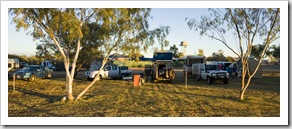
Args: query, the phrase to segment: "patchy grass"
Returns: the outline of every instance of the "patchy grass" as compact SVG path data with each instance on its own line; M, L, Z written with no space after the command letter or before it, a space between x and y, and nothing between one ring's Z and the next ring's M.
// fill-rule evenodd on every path
M16 91L12 92L12 81L8 80L9 96L8 113L9 117L22 117L26 116L47 117L51 116L56 117L70 116L79 117L135 117L139 116L148 117L161 117L165 116L170 117L238 117L242 116L247 117L280 117L280 77L275 74L265 74L262 79L253 79L245 95L246 100L242 101L238 100L240 85L240 78L231 78L229 84L216 83L209 85L204 81L196 82L191 75L188 78L188 86L186 87L184 83L184 77L178 77L171 83L166 82L154 83L145 83L140 87L132 87L133 83L119 80L102 80L98 82L77 102L62 102L61 99L66 96L65 79L38 79L35 83L17 80L16 85ZM73 92L76 97L89 82L84 79L80 79L74 81Z

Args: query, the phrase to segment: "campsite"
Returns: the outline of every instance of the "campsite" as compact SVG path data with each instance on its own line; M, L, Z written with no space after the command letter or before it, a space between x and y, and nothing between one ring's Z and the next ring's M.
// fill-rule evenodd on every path
M96 83L89 92L83 96L81 100L72 103L66 101L62 101L63 97L66 97L65 79L60 72L58 78L37 80L34 84L20 79L16 83L16 91L13 92L12 80L8 81L9 91L8 95L9 99L8 110L9 117L64 117L62 116L72 117L150 117L205 117L276 117L280 116L280 75L279 71L264 71L262 79L253 79L250 88L246 93L246 100L242 101L238 100L241 78L231 78L229 84L216 83L218 84L209 85L204 81L196 82L194 78L188 75L188 84L186 88L185 84L182 69L175 69L177 77L172 83L165 82L155 83L149 83L145 82L141 87L133 87L133 82L129 82L120 80L102 80ZM73 85L74 89L73 94L78 94L89 82L83 77L82 73L79 73ZM133 71L140 72L138 69Z
M186 1L176 4L196 5L196 8L183 8L166 5L162 8L113 8L64 8L7 8L9 25L8 62L8 77L3 79L8 88L1 87L2 100L8 100L6 105L2 106L1 111L4 115L2 120L7 124L35 124L39 125L58 124L81 125L85 122L77 119L83 117L89 125L117 125L124 122L120 125L181 125L228 124L232 125L249 124L246 120L251 118L254 125L282 125L287 124L286 117L285 92L288 87L283 84L283 79L287 78L286 71L280 71L280 39L282 48L286 48L285 40L280 37L280 8L207 8L191 1ZM154 1L144 1L138 5L157 5L161 4ZM126 117L125 121L110 121L118 117L118 119ZM197 121L187 118L195 118L204 119L205 122ZM72 117L79 122L64 120ZM166 120L162 123L154 118L161 118ZM27 118L28 121L15 120L19 118ZM21 36L28 36L31 40L26 40ZM126 120L132 116L135 122ZM205 119L210 117L215 118L210 121ZM287 63L283 62L281 66L286 67ZM230 117L237 118L229 122ZM52 117L52 121L44 120ZM100 3L89 4L94 6ZM174 118L179 120L169 121ZM49 3L55 5L55 1Z

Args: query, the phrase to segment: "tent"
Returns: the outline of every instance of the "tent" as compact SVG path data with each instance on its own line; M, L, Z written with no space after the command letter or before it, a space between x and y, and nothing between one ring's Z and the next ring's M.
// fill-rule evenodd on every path
M249 69L251 74L254 72L259 62L254 58L252 57L250 57L248 61ZM261 65L260 65L257 71L253 77L251 78L262 78L262 72ZM239 78L241 76L242 64L241 59L239 59L236 63L238 67L237 66L238 70L238 74ZM248 77L248 73L247 72L246 77Z

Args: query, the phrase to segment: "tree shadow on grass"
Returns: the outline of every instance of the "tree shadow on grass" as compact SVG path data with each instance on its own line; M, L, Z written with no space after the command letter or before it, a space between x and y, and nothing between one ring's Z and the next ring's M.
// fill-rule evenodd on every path
M228 100L235 101L239 101L238 97L236 96L237 97L233 96L223 96L209 95L203 94L193 93L189 93L185 91L174 91L166 90L162 88L160 88L159 91L162 92L166 93L167 94L173 94L184 95L197 97L196 96L202 97L206 97L212 99L218 98ZM177 86L173 84L173 86L177 87L179 86ZM200 88L196 88L194 89L198 89ZM181 88L180 86L179 88Z
M236 97L231 97L223 96L209 95L198 94L190 93L180 92L176 92L170 91L160 90L160 91L168 93L177 94L181 94L191 96L207 97L207 98L214 99L218 98L228 100L234 101L238 101L240 100Z
M7 116L12 117L25 117L32 116L32 114L37 114L44 113L47 115L42 115L46 117L46 116L48 117L51 116L49 117L59 116L55 114L45 110L39 109L38 107L32 106L27 105L17 101L9 100L10 103L14 103L20 106L21 107L26 107L27 109L19 112L15 111L10 111L10 109L8 113L9 115ZM31 115L27 115L23 116L19 114L23 114L25 112L25 114L30 114L31 112ZM20 112L24 112L22 113ZM12 112L14 113L11 113Z
M25 89L25 88L18 87L17 90L19 92L23 92L21 93L30 95L35 96L46 99L48 103L54 103L55 101L59 101L61 100L63 96L55 95L50 95L34 91ZM12 87L9 87L9 90L12 90Z

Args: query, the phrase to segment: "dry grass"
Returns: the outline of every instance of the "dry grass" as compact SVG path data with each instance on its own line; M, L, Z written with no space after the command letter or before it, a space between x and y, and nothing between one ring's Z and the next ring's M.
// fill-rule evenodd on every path
M141 116L145 117L149 116L154 117L162 116L175 117L222 117L237 117L241 116L248 117L280 117L280 78L278 73L264 73L263 79L253 79L245 95L246 101L238 101L240 85L240 78L231 78L229 84L216 83L208 86L205 81L196 82L192 77L188 77L189 83L186 89L183 77L177 78L171 83L166 82L154 83L146 83L140 87L132 87L132 83L126 82L119 80L103 80L95 84L79 101L70 103L60 101L66 95L65 80L59 79L40 79L33 83L18 80L16 83L16 91L12 92L12 81L8 80L9 86L9 112L9 117L13 117L18 116L22 117L27 116L46 117L50 116L57 117L68 116L81 117L94 117L98 116L113 117L132 117ZM73 90L75 97L89 82L84 79L75 81Z

